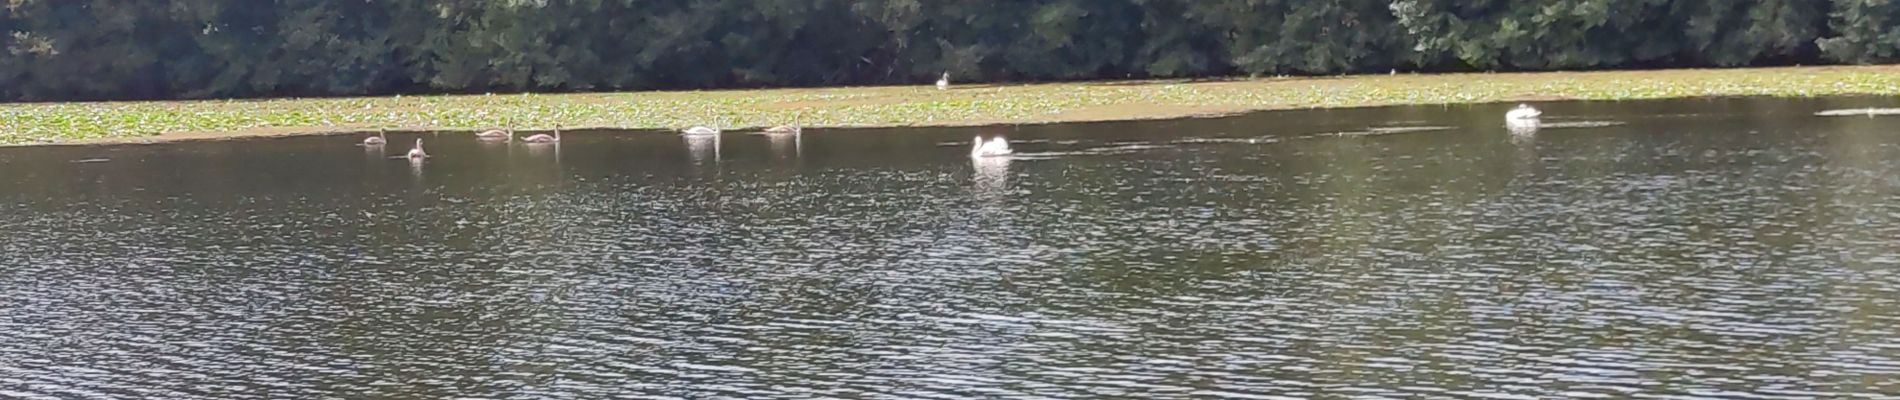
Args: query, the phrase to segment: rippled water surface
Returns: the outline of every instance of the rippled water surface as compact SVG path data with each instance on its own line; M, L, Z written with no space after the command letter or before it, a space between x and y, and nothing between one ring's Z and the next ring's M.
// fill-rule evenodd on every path
M0 398L590 398L615 396L776 398L1211 397L1256 398L1883 398L1900 388L1900 116L1815 116L1825 110L1893 106L1883 99L1544 103L1546 128L1516 136L1501 123L1506 105L1275 112L1208 120L923 130L811 130L798 140L729 133L717 142L654 132L576 132L557 148L478 144L465 134L423 135L436 158L417 166L353 145L357 137L315 137L139 146L0 149ZM977 134L1015 140L1017 157L971 161L966 143Z

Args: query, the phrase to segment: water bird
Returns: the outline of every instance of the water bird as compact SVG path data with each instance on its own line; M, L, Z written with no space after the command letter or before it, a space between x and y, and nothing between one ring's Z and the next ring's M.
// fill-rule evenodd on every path
M793 125L781 125L765 129L760 133L771 135L798 135L802 133L802 128L799 123L800 117L796 116L794 117Z
M412 160L418 160L429 157L424 150L422 144L422 139L416 139L415 146L407 153L406 157Z
M554 127L552 136L545 134L536 134L523 139L524 142L533 144L560 143L560 125L556 124Z
M971 153L971 157L980 157L1003 156L1013 153L1006 139L1001 137L997 137L987 142L980 137L974 137Z
M763 130L761 133L775 135L797 135L802 133L802 128L797 126L785 126L781 125Z
M1518 106L1507 112L1505 118L1508 120L1518 121L1535 120L1541 117L1541 111L1526 104L1519 104Z
M935 85L938 90L947 90L950 84L948 72L944 72L941 78L936 81Z
M513 121L509 120L505 129L493 129L477 133L478 140L493 141L512 141L514 136Z
M386 144L386 128L379 128L377 136L365 138L362 142L362 145L367 146L381 146Z
M698 136L717 135L722 132L720 129L703 126L695 126L690 128L683 130L683 134L693 136Z

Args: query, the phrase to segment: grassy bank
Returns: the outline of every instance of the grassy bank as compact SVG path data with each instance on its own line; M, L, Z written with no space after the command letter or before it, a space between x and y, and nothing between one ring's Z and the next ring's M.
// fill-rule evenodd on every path
M131 142L363 131L385 126L395 130L471 129L496 126L512 118L522 130L546 129L557 123L576 128L676 129L698 124L721 124L733 129L786 124L798 116L807 127L938 126L1166 118L1276 109L1557 100L1623 100L1718 96L1775 96L1900 95L1900 66L1546 73L1396 75L1238 80L1208 82L1146 81L1008 85L962 85L945 92L926 86L575 94L476 95L219 101L0 104L0 144Z

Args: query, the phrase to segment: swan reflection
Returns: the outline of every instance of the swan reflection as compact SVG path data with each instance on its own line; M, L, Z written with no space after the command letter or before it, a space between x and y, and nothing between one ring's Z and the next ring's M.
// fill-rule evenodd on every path
M1536 133L1539 129L1541 124L1539 120L1535 119L1507 119L1506 124L1507 129L1515 136L1530 135Z
M417 157L408 157L406 160L410 167L412 177L418 180L422 179L423 171L423 167L426 159Z
M528 146L516 146L525 149L528 159L536 160L529 165L544 166L552 165L557 171L562 163L562 142L548 142L546 143Z
M696 164L702 164L708 161L716 163L720 160L720 144L721 140L720 135L714 134L710 135L686 135L682 136L686 142L691 159Z
M372 163L379 164L387 162L390 158L385 150L384 146L378 145L374 146L362 146L365 152L366 159Z
M1011 157L976 157L971 159L974 169L974 193L980 198L993 198L1002 196L1007 190L1007 183L1009 175L1009 165L1011 161Z
M768 136L773 154L780 158L797 158L802 157L802 135L794 135L772 135Z

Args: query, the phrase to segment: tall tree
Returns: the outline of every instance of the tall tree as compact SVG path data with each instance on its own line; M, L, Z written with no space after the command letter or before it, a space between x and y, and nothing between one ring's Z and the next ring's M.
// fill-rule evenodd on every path
M1828 26L1833 30L1828 37L1817 40L1817 44L1828 59L1841 62L1858 63L1891 62L1900 59L1900 2L1881 0L1833 0Z

